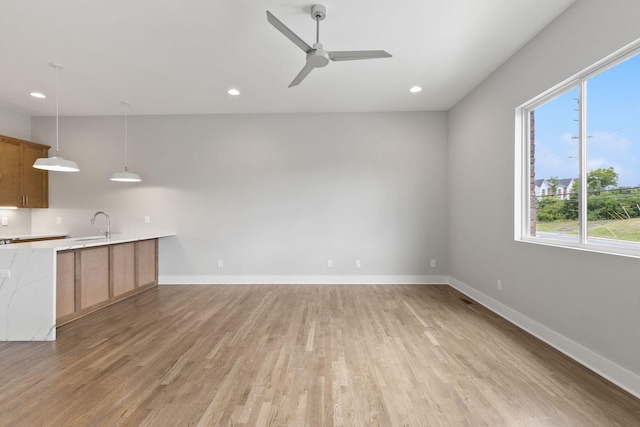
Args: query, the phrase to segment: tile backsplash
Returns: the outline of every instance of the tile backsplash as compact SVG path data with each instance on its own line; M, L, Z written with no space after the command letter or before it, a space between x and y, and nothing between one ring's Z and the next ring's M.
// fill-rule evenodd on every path
M31 209L0 209L0 237L4 237L18 235L30 234L31 230L32 222ZM2 225L6 222L7 225Z

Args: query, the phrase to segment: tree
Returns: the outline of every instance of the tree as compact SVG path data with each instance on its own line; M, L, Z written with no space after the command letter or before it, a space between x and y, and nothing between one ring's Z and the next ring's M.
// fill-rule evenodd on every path
M612 166L608 168L597 168L587 173L587 188L588 194L598 194L602 191L618 185L618 174ZM575 180L572 186L570 197L577 198L579 189L578 180Z
M604 219L610 219L610 212L617 211L620 201L618 197L599 197L602 191L617 187L618 183L618 174L612 166L608 168L597 168L587 173L587 209L589 220ZM573 184L568 198L560 210L560 214L567 219L578 219L579 180L575 180ZM617 194L617 192L608 192L609 195Z
M603 190L605 190L611 187L616 187L618 184L618 174L612 166L606 169L601 168L595 169L587 173L587 185L589 193L598 194Z
M572 219L566 217L565 212L563 212L563 208L565 204L565 201L554 197L544 198L537 203L536 210L536 219L541 222L545 222L556 221L567 219Z
M557 194L557 190L560 182L559 178L556 176L549 178L548 181L550 183L550 187L551 191L550 194L551 196L555 196Z

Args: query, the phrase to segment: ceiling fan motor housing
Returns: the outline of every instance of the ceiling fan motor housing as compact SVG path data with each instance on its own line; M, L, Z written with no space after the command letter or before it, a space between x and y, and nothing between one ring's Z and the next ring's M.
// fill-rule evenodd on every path
M306 62L309 66L316 68L324 67L330 62L330 58L328 53L323 48L321 43L315 43L313 46L313 50L307 53Z
M314 4L311 8L311 16L314 21L317 20L323 20L326 16L326 9L324 5L318 4Z

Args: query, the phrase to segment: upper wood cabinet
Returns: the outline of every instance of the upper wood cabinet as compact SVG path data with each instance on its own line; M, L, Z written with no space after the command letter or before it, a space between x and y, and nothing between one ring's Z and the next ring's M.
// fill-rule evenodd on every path
M33 168L33 164L37 158L48 157L49 146L0 135L0 206L10 206L22 208L48 208L48 172Z
M5 137L0 136L0 206L5 206L22 207L22 163L21 159L22 153L22 145L18 143L5 142Z

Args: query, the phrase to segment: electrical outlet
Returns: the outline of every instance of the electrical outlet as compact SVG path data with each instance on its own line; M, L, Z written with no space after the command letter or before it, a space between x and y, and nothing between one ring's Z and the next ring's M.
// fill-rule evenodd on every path
M361 262L360 260L356 260L355 263L355 267L357 268L361 268Z
M502 282L501 280L497 280L497 289L498 291L502 291L503 289Z
M144 222L147 224L149 224L151 222L150 217L151 216L145 216L144 218Z
M1 221L2 226L8 226L8 217L3 217L2 216Z
M223 269L223 260L217 260L217 268L221 269L222 267Z
M327 263L327 267L329 268L333 268L333 262L332 260L328 260Z
M436 266L436 259L431 259L431 268L435 268Z
M10 270L0 270L0 278L10 278Z
M63 224L62 223L62 217L57 217L56 222L59 225Z

